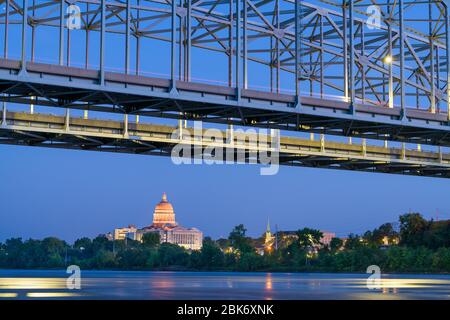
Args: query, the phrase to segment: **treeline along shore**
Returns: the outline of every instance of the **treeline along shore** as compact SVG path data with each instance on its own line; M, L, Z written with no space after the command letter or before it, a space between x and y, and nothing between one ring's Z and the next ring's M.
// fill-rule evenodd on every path
M197 251L189 251L177 245L166 243L160 243L159 234L147 233L141 242L130 240L109 240L104 236L99 236L93 239L80 238L71 245L60 239L49 237L42 240L11 238L0 244L0 269L59 269L71 265L76 265L85 270L168 270L191 271L253 271L288 272L365 272L369 265L378 265L385 273L450 273L450 221L431 221L424 219L419 213L409 213L400 216L397 229L390 223L383 224L378 228L360 235L351 234L344 239L334 238L327 246L320 243L322 236L320 231L307 228L302 229L287 237L277 235L276 244L267 244L264 237L253 239L246 235L246 228L242 225L236 226L230 233L228 238L215 240L205 236L202 249Z

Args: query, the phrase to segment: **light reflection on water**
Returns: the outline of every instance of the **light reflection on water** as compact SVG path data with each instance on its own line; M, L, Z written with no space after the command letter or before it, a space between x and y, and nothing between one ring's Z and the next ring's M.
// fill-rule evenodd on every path
M0 278L0 290L11 289L20 289L18 290L27 289L66 289L66 279L62 278Z
M444 275L383 275L377 289L372 291L367 288L367 274L312 274L290 273L250 273L178 272L131 272L109 271L82 271L81 290L67 290L66 285L67 274L63 271L36 270L32 271L16 270L0 270L0 299L191 299L354 299L450 299L450 276Z

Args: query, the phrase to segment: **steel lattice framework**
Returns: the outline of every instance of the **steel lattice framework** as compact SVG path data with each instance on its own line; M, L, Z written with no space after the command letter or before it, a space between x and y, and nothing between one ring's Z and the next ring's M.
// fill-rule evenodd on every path
M450 178L450 153L410 150L404 148L372 146L363 141L362 144L355 144L327 141L323 135L320 140L315 140L292 137L279 137L277 129L265 134L231 130L219 131L213 134L207 130L194 128L136 123L126 123L119 121L72 118L51 115L8 112L2 116L5 120L0 127L0 144L96 151L166 156L173 157L173 150L181 148L183 152L175 151L175 157L216 161L217 157L229 163L250 163L267 165L264 154L276 152L277 162L270 165L300 166L304 167L398 174L439 178Z
M0 13L3 30L3 57L0 61L0 87L2 101L59 107L77 109L173 118L200 119L205 121L398 141L450 146L449 106L450 44L449 17L446 1L368 0L355 1L231 0L181 0L127 1L87 0L73 1L25 0L21 3L14 0L0 0L5 10ZM147 61L154 59L167 66L167 76L148 76ZM81 25L76 31L68 28L67 20L78 19L78 15L66 11L69 5L78 5ZM204 83L197 77L208 78L209 73L220 74L221 85ZM156 50L165 50L163 55L151 54Z

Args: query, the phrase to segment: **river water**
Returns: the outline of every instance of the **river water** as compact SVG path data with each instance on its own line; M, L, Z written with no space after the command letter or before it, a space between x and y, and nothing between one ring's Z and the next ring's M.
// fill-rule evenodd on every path
M228 299L232 300L275 299L334 299L450 299L450 275L382 275L380 282L372 283L371 291L367 285L368 274L322 274L300 273L242 273L220 272L135 272L113 271L81 271L81 289L67 289L67 280L70 275L63 270L0 270L0 299L167 299ZM77 283L69 280L69 285Z

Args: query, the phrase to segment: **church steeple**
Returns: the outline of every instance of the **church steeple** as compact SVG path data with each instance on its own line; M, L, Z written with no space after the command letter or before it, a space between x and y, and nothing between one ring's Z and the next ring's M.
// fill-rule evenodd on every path
M270 222L268 217L267 226L267 228L265 234L265 247L269 247L271 246L273 241L273 237L271 233L270 226Z

